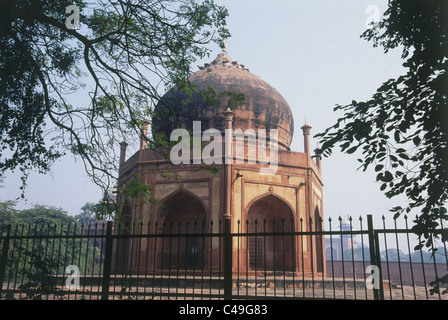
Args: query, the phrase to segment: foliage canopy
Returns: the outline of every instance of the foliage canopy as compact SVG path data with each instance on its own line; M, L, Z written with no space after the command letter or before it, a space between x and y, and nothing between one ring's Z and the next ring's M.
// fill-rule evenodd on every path
M144 117L151 117L152 108L159 99L160 91L172 86L185 87L192 63L208 54L209 50L206 45L212 41L221 43L221 35L229 35L224 27L227 10L210 0L99 0L95 1L79 0L22 1L4 0L0 16L0 176L9 170L21 169L24 190L29 172L35 169L42 173L49 171L53 162L68 153L81 158L90 177L105 189L115 186L118 162L117 152L121 141L138 141L142 135L141 127ZM80 11L80 29L66 27L66 7L76 5Z
M377 173L376 180L381 184L380 189L389 198L399 195L405 195L407 199L406 205L390 208L396 215L418 212L413 229L422 240L418 247L425 245L430 249L434 247L436 239L448 241L448 230L439 228L448 220L447 211L445 207L448 196L448 41L447 33L448 2L441 0L420 1L416 0L390 0L383 18L377 25L365 31L361 37L384 49L385 53L393 49L402 49L403 65L408 72L395 79L389 79L380 86L370 100L364 102L356 101L344 106L338 105L334 109L344 113L335 124L316 136L321 139L323 154L328 156L337 145L346 154L363 153L359 160L363 171L372 166Z

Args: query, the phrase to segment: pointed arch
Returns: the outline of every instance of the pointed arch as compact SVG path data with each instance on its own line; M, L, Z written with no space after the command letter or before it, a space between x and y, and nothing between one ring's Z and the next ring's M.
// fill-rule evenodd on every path
M169 241L169 249L165 250L167 247L163 241L158 243L158 259L157 266L165 268L175 266L180 269L203 268L202 261L209 261L203 259L206 252L206 242L198 235L205 231L204 228L207 221L207 210L202 200L192 193L180 188L162 200L163 206L160 206L157 212L157 217L160 222L159 232L166 233L175 235ZM175 237L176 233L181 236Z
M293 271L295 268L295 253L294 236L278 234L272 236L248 237L248 252L249 266L254 270L260 269L276 271ZM291 206L284 200L271 192L253 200L248 207L247 212L247 231L251 233L264 232L294 232L294 212Z
M294 208L292 206L287 200L271 191L266 193L265 193L256 197L249 202L245 209L246 217L250 209L254 203L261 199L265 198L269 196L275 197L289 207L290 211L293 213L293 217L295 217L296 213Z
M162 223L179 222L183 223L196 221L197 223L201 223L207 219L207 208L204 202L195 194L187 190L181 188L168 195L162 200L163 206L160 206L157 211L157 220Z

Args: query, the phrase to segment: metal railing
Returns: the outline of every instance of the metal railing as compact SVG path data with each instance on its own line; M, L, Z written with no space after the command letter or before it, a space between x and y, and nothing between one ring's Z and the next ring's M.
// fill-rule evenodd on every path
M384 216L380 227L374 227L372 215L367 215L367 223L360 217L357 228L353 219L328 220L326 225L321 221L235 221L233 227L230 220L216 223L188 222L161 224L135 224L131 226L115 225L111 221L93 225L0 226L0 299L68 299L108 300L117 299L414 299L447 299L447 295L435 291L429 283L447 274L448 258L445 243L441 243L436 255L431 256L421 247L413 250L418 240L408 227L407 218L400 222L403 226L397 228L397 220L393 221L393 227L387 227Z

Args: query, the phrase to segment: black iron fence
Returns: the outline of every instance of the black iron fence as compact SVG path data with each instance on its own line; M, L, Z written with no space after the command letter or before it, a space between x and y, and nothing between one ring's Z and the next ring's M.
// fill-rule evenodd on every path
M0 226L0 299L7 299L92 300L131 299L361 299L447 299L448 295L442 294L443 286L436 291L431 283L447 274L448 258L445 243L440 243L435 254L431 254L421 247L414 249L419 240L408 227L407 216L401 221L393 220L393 226L386 226L386 218L381 219L379 226L375 226L371 215L365 220L341 219L324 221L245 221L201 222L189 221L178 223L115 225L110 221L93 225L40 225L30 226L14 225Z

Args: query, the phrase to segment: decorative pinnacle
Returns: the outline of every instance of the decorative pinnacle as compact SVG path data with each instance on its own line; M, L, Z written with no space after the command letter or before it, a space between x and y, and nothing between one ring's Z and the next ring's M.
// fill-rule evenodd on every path
M235 113L230 108L226 108L228 109L224 111L223 114L224 115L226 120L231 121L232 121Z
M224 31L223 34L222 47L222 51L223 53L227 53L226 48L227 50L227 44L226 39L227 41L226 32L226 28L224 25L223 30Z
M303 134L308 135L310 134L310 129L313 128L309 125L305 123L301 128L303 130Z

